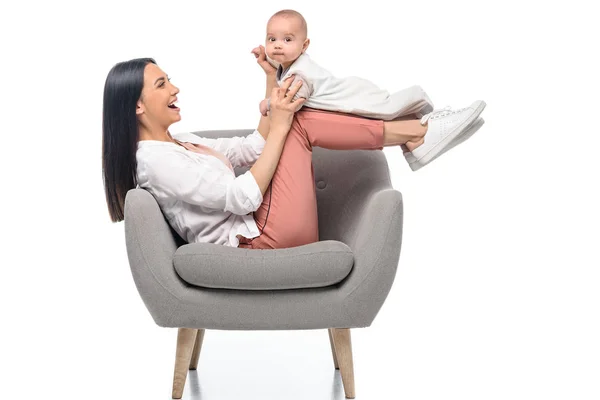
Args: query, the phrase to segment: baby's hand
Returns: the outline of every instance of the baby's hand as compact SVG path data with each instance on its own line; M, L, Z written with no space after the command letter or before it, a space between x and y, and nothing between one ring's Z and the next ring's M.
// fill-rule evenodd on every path
M266 58L266 52L264 46L260 45L252 50L251 53L254 54L258 64L259 64L266 74L275 74L277 70Z
M266 117L267 116L268 116L269 109L268 104L268 99L265 99L261 101L259 107L261 114Z

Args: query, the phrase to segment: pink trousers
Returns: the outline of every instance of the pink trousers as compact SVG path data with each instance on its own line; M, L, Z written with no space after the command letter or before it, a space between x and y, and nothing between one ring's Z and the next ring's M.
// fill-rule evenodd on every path
M384 134L383 121L368 119L351 115L304 108L296 113L277 167L269 187L264 195L262 204L253 214L257 225L262 232L260 236L250 239L237 235L240 239L240 248L263 249L289 248L319 241L316 193L312 160L312 146L340 150L364 149L369 150L383 150Z

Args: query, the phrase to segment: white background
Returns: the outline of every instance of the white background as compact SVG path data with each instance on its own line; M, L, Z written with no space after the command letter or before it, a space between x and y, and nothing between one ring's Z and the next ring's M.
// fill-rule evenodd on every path
M405 195L405 225L399 269L389 297L371 327L353 331L357 399L599 399L600 362L599 149L600 142L597 19L590 2L468 1L387 2L373 0L354 6L345 1L201 2L4 2L1 11L1 115L2 249L0 371L0 398L170 399L176 330L156 327L137 292L126 257L123 224L110 223L101 180L101 114L104 79L114 63L136 57L154 57L178 87L183 119L171 131L257 127L258 103L264 94L264 77L249 50L263 42L268 16L282 8L295 8L308 20L311 58L338 76L360 75L391 91L419 83L438 107L463 107L478 99L486 100L485 125L474 137L417 173L410 171L398 147L385 149L395 187ZM184 399L341 399L340 377L334 374L326 331L266 332L207 331L198 373L189 376Z

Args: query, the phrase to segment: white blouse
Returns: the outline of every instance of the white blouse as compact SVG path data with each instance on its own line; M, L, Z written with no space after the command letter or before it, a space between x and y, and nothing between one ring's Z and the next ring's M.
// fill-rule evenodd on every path
M212 243L235 247L239 245L238 233L249 239L261 235L252 214L262 203L263 197L258 185L250 171L236 177L233 171L217 157L188 150L181 146L171 142L148 140L138 141L138 146L136 154L138 186L149 191L155 198L169 223L176 232L189 243L198 242ZM176 140L205 145L225 155L234 167L252 166L264 149L265 140L257 130L245 137L220 138L216 139L203 138L191 133L181 133L172 135Z

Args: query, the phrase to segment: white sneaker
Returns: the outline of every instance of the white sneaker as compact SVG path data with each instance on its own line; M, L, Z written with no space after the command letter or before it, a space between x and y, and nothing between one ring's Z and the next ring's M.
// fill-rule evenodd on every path
M453 148L462 143L471 137L474 133L478 131L485 122L483 118L479 117L465 130L463 134L457 137L435 157L430 161L434 160L449 150ZM419 163L414 155L410 152L404 152L403 154L409 164L410 167L414 172L424 166Z
M472 103L469 107L453 110L449 107L438 110L434 110L421 118L421 124L425 125L427 122L428 128L424 138L424 143L412 151L413 160L409 161L409 157L407 157L409 164L414 171L426 165L445 152L457 144L452 145L452 142L458 137L464 134L478 117L484 109L487 104L483 101L479 100Z

